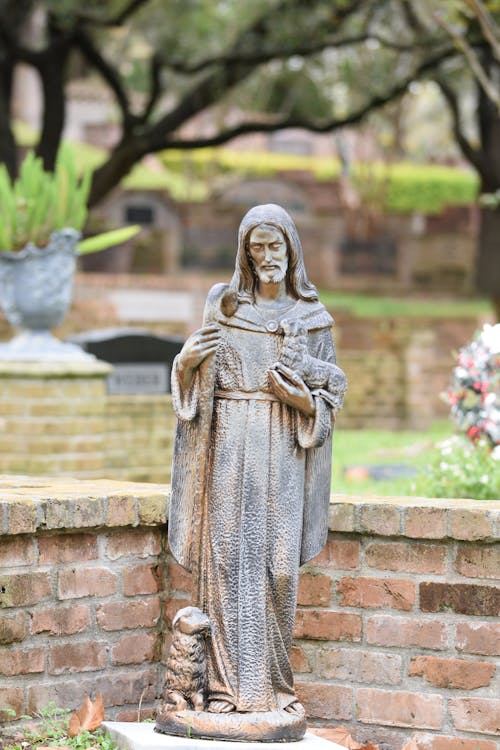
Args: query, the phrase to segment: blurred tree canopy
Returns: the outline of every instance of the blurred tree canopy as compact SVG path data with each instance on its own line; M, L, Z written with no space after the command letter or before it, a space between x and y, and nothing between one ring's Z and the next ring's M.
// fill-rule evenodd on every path
M88 0L84 4L75 0L0 0L0 158L15 175L17 166L11 114L14 70L20 62L35 68L40 78L43 94L43 113L37 150L49 170L53 167L65 120L67 82L76 66L98 75L115 99L120 122L120 137L105 162L94 172L90 203L95 204L107 194L145 154L171 149L189 149L222 144L243 133L300 127L323 133L360 122L370 113L400 99L416 81L431 80L437 84L451 112L455 141L480 177L481 191L493 197L482 209L482 226L478 266L480 289L500 299L500 269L498 245L500 210L494 197L500 189L500 64L498 27L500 0L255 0ZM189 127L195 117L202 115L194 127Z

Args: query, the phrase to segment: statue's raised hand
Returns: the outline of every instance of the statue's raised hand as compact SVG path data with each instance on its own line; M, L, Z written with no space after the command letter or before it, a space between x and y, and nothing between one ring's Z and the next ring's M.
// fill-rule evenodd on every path
M210 324L194 332L186 341L178 357L177 364L179 377L184 388L189 388L195 371L203 361L207 357L215 352L220 341L220 327L216 324Z
M272 391L280 400L309 417L314 416L316 409L313 397L309 389L300 376L288 367L278 362L274 367L268 370L269 382Z

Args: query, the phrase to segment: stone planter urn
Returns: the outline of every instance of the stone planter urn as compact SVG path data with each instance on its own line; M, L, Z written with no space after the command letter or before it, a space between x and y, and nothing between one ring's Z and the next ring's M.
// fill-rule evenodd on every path
M21 331L7 344L0 344L0 359L34 360L79 359L94 358L77 346L59 341L50 333L51 329L61 324L72 300L72 285L77 256L77 243L81 234L75 230L68 228L53 233L47 246L41 249L30 243L18 252L0 252L0 302L7 320Z

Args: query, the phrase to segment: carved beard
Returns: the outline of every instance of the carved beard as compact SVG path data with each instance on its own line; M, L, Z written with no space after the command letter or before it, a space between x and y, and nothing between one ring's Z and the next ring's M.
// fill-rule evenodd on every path
M280 264L276 264L276 267L272 269L263 269L254 265L253 269L255 274L260 282L266 284L270 283L277 284L281 283L285 279L287 267Z

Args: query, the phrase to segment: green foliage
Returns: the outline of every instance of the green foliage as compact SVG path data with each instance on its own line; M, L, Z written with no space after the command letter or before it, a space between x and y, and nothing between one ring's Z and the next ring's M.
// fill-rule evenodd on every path
M42 709L34 716L22 716L21 719L35 719L39 720L37 724L31 724L16 732L12 742L3 745L4 750L27 750L27 746L34 748L41 745L62 746L68 746L76 750L85 750L90 747L99 750L116 750L116 745L109 735L98 729L92 732L85 730L74 737L70 737L68 733L71 710L58 707L54 702L50 702L47 706Z
M357 294L348 292L320 290L320 298L324 305L331 310L333 315L341 311L346 311L355 316L359 317L376 318L380 317L399 318L406 317L427 319L438 318L476 318L486 315L491 312L491 304L485 300L473 299L469 300L457 299L402 297L388 297L384 295Z
M492 451L490 445L483 440L473 444L466 438L462 436L455 436L439 445L429 464L421 473L413 488L415 494L431 497L452 498L469 498L477 500L498 500L500 496L500 453L496 450Z
M81 232L87 217L87 203L91 182L91 173L88 169L81 172L78 168L71 150L63 147L59 153L54 173L44 171L42 160L29 151L21 167L18 179L12 183L4 164L0 164L0 252L17 251L30 242L42 249L48 244L52 232L69 227ZM139 230L138 225L111 231L81 242L78 247L80 254L96 252L126 241L135 235Z

